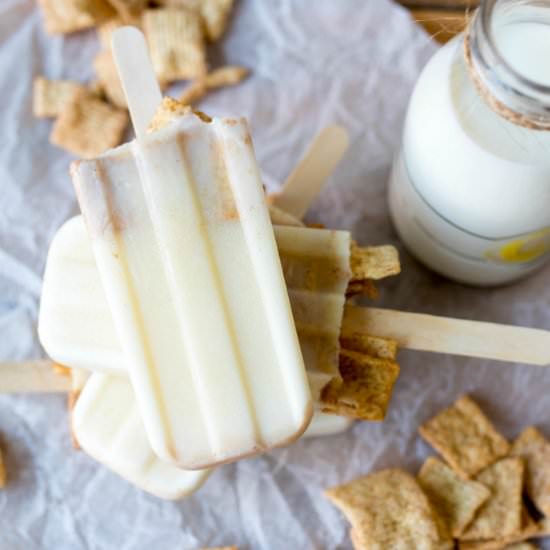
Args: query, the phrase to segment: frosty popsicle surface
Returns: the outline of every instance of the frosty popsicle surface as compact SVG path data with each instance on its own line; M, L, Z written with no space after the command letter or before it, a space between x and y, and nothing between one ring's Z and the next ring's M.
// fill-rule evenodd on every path
M49 355L59 363L93 371L127 375L126 361L119 342L94 258L90 241L81 215L69 220L59 229L50 246L43 282L38 328L40 340ZM317 371L335 376L338 368L339 340L345 301L346 288L350 278L350 236L348 232L300 227L274 226L275 235L294 318L306 367L309 372Z
M154 454L148 441L131 384L127 378L95 373L87 380L74 409L72 426L76 437L83 450L93 458L137 487L160 498L172 500L184 498L198 490L210 475L211 470L199 470L187 471L162 461ZM303 437L315 437L335 434L347 430L353 422L350 419L316 412L310 425Z
M190 494L200 487L210 474L209 470L185 471L162 461L154 454L147 438L129 379L94 373L86 383L79 397L73 412L73 427L77 440L86 453L141 489L164 499L179 499Z
M207 122L192 113L172 121L167 127L148 135L138 131L138 139L111 151L94 160L74 163L71 172L101 278L150 443L159 457L192 470L254 454L289 443L300 436L310 422L312 407L306 375L248 128L244 119L213 119ZM139 33L136 29L123 29L134 41ZM130 110L137 98L128 96Z

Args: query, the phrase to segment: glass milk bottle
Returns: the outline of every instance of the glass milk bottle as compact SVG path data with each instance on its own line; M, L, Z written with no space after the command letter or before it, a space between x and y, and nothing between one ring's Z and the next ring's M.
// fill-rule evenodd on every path
M401 149L395 160L389 184L390 213L402 241L417 258L436 271L458 281L479 285L491 285L509 282L531 273L550 258L550 0L484 0L475 14L466 32L439 50L423 70L412 95L405 124Z

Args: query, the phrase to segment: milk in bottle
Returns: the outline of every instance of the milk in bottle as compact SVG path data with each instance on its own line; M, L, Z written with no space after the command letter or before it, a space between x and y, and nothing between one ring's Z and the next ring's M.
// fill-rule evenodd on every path
M401 148L395 159L389 186L390 210L394 224L403 242L416 257L433 269L453 279L471 284L488 285L510 282L534 271L550 258L550 0L535 1L485 0L475 15L465 35L459 36L439 50L423 70L412 95L405 124Z

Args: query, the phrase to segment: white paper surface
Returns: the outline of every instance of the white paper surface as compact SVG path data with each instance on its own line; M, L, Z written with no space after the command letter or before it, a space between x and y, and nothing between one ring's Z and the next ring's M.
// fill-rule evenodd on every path
M64 396L0 396L0 444L5 450L10 485L0 492L0 549L195 549L202 546L238 544L241 549L349 549L348 523L321 495L324 488L383 467L401 466L415 473L429 449L416 434L417 425L464 392L472 392L506 436L513 438L524 424L536 423L550 436L550 370L403 351L400 358L402 370L386 422L379 424L357 424L347 434L299 442L287 449L220 468L197 494L179 503L165 502L142 493L70 446ZM351 135L351 148L309 217L334 228L349 228L360 243L397 243L386 209L385 187L392 155L397 147L407 100L418 72L436 47L401 8L386 0L308 0L292 1L240 0L227 39L211 51L213 64L236 63L252 68L253 76L240 86L212 94L201 106L207 113L246 115L251 121L256 151L267 184L272 189L287 176L316 132L334 121L347 127ZM49 242L58 226L77 210L68 171L69 155L47 144L51 123L31 117L31 82L38 73L51 78L91 78L91 61L99 45L92 31L65 38L46 36L34 0L2 0L0 7L0 122L0 359L25 359L42 354L35 331L42 272ZM403 275L383 283L380 305L414 311L550 328L550 293L547 289L548 270L512 287L486 291L466 288L445 281L422 268L402 248Z

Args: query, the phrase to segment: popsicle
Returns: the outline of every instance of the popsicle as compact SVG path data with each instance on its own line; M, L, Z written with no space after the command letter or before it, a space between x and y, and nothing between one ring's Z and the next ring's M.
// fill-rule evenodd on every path
M93 458L137 487L158 497L171 500L180 499L191 494L201 487L211 473L211 470L184 470L162 461L153 453L144 429L131 384L127 378L94 373L88 380L79 397L73 412L73 428L75 437L83 450ZM316 412L303 437L317 437L342 432L350 427L352 421L346 418Z
M303 438L308 438L334 435L348 430L353 425L354 421L353 419L342 416L315 411L311 422L303 436Z
M50 246L44 277L38 327L40 340L49 355L60 363L83 369L115 373L125 370L125 358L120 346L93 256L92 248L81 217L75 217L67 222L59 229ZM346 287L350 278L350 236L348 232L298 227L285 227L275 226L275 234L302 351L309 371L321 371L337 377L340 327L344 310Z
M146 436L136 403L132 387L127 378L94 373L87 382L78 400L73 413L73 424L74 434L83 450L93 458L139 488L164 499L179 499L192 493L200 487L210 474L212 470L183 470L160 460L153 452ZM316 412L303 438L331 435L347 430L353 422L348 418Z
M340 376L338 368L339 340L346 297L346 290L352 276L350 264L351 238L349 232L319 229L275 226L275 234L291 305L305 363L308 371L320 371L336 377Z
M179 499L196 491L205 481L210 474L209 470L186 471L160 460L154 453L148 441L132 387L127 378L108 376L95 372L86 383L73 410L73 430L79 444L86 453L134 485L152 494L165 499Z
M50 360L38 359L36 360L0 362L0 393L26 393L35 394L64 393L75 394L74 401L75 405L85 385L90 379L92 373L79 369L62 367L63 373L58 372L60 366ZM310 425L302 437L329 435L343 431L350 427L354 423L351 419L330 414L325 414L315 409ZM332 377L319 373L310 373L308 377L313 396L318 398L320 390ZM123 376L115 376L116 379L125 380ZM71 375L76 372L76 376Z
M79 369L68 369L72 377L65 373L61 375L50 360L33 360L20 362L0 362L0 393L8 392L27 393L77 393L72 413L72 435L82 449L93 458L139 488L163 499L180 499L191 494L201 487L210 474L210 470L186 471L159 460L153 452L147 439L137 406L131 385L126 377L111 376L95 373L90 376ZM327 436L347 430L353 422L349 419L315 411L313 418L303 437ZM318 393L326 381L326 375L313 376L312 390Z
M160 458L192 470L249 456L292 442L304 432L312 415L311 397L268 212L246 122L242 119L212 119L209 123L191 113L148 135L141 124L136 127L137 140L108 152L94 160L73 163L70 171L91 240L96 262L151 446ZM152 85L153 79L134 79L135 74L151 71L142 34L136 28L123 28L113 32L113 46L133 121L144 119L143 97L160 101L159 85L148 91L134 86Z

